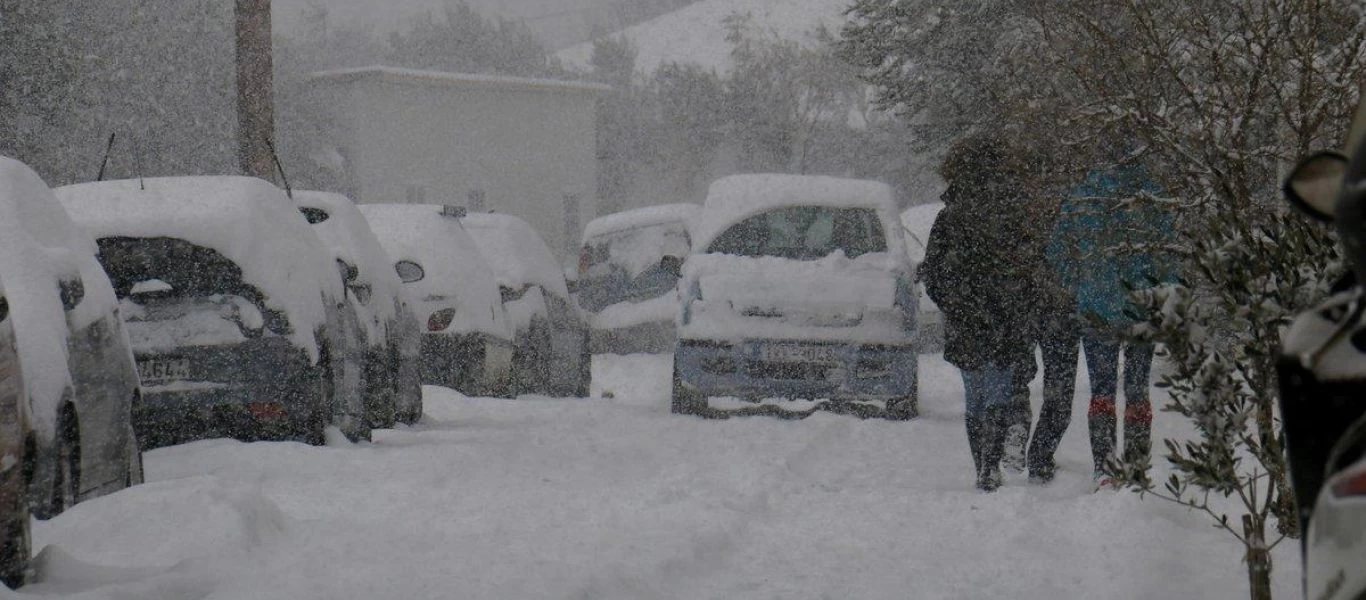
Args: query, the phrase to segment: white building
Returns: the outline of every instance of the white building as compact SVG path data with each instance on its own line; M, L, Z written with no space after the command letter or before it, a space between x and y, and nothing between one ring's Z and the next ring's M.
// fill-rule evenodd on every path
M596 216L597 177L595 103L599 94L611 88L595 84L414 70L385 67L367 67L314 73L311 77L318 104L326 109L331 138L348 174L348 194L359 203L392 203L415 202L463 205L474 211L493 211L520 216L535 226L551 247L569 257L575 252L582 225Z

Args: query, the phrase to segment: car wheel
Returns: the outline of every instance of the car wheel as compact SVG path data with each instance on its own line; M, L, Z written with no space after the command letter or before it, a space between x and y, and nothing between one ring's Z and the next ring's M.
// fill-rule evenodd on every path
M326 442L325 428L330 424L333 412L333 400L330 369L323 368L317 375L313 410L304 425L304 431L303 440L306 444L314 446L323 446Z
M143 455L138 443L137 438L130 426L127 454L126 487L130 487L141 484L145 481L145 476Z
M79 465L80 448L77 440L76 427L70 418L65 418L59 428L54 453L54 464L52 474L52 484L47 503L36 515L41 519L49 519L58 515L75 505L78 495L80 474Z
M886 404L884 415L887 420L898 421L906 421L919 417L918 402L918 398L914 395L888 400Z
M707 398L695 391L688 388L683 384L676 367L673 372L672 385L671 412L675 414L700 415L704 413L708 406Z
M12 485L15 489L13 506L7 507L0 516L0 551L0 579L0 583L12 589L16 589L26 583L31 550L30 516L23 478L11 476L11 481L6 485Z
M579 373L578 380L572 395L577 398L587 398L591 395L592 367L592 354L587 351L587 344L585 343L583 352L581 354L579 365Z

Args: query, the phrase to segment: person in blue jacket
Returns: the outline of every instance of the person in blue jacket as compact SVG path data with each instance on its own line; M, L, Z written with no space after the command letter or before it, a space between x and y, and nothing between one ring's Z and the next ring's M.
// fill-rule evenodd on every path
M1131 299L1134 291L1172 280L1173 270L1160 249L1172 230L1172 216L1155 199L1159 191L1140 165L1128 165L1089 172L1064 201L1045 255L1061 282L1074 296L1078 318L1083 325L1082 344L1091 385L1091 396L1087 413L1097 488L1117 486L1106 474L1106 464L1115 454L1117 427L1117 395L1122 353L1124 438L1123 461L1130 462L1150 457L1152 412L1149 394L1149 375L1154 353L1153 344L1129 342L1128 329L1147 317Z

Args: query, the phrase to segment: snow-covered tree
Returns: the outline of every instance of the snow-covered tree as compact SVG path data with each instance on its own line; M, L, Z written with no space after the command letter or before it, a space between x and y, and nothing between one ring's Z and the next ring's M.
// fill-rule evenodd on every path
M1064 183L1085 169L1103 166L1098 149L1113 145L1135 149L1129 159L1144 161L1174 206L1180 235L1176 244L1147 250L1170 253L1181 262L1181 281L1141 295L1154 317L1134 334L1162 341L1171 370L1160 382L1172 391L1168 410L1191 419L1199 433L1194 440L1167 440L1166 448L1174 473L1161 489L1146 479L1147 465L1116 465L1143 490L1210 512L1216 522L1244 543L1253 598L1269 598L1270 553L1274 535L1295 533L1276 406L1275 363L1281 330L1292 315L1320 299L1341 265L1327 232L1288 213L1279 196L1279 179L1290 163L1310 150L1338 146L1366 70L1366 27L1361 12L1347 1L1257 0L1194 3L1177 0L859 0L851 10L843 51L879 89L880 103L927 127L1009 129L1026 139L1054 142L1050 153L1067 155L1049 170ZM1236 497L1234 514L1225 513L1228 502L1209 503L1210 496Z

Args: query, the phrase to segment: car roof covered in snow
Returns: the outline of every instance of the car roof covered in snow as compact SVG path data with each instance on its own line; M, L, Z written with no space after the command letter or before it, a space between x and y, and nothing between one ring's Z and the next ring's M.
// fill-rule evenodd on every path
M530 284L539 285L547 291L562 298L569 296L563 272L550 249L532 226L522 219L511 215L488 213L472 213L463 218L462 222L493 270L499 284L515 289Z
M418 300L431 294L457 297L459 307L452 325L455 331L479 331L507 338L511 335L501 304L501 298L494 272L480 252L476 243L457 218L441 216L443 206L427 204L363 204L358 206L389 256L395 262L407 260L418 263L425 272L424 279L408 285Z
M196 176L96 182L61 187L55 191L75 220L99 239L107 237L175 238L217 251L241 268L243 280L263 292L267 306L285 312L294 328L290 338L300 347L317 351L314 331L326 323L325 301L344 297L333 257L286 194L265 180L238 176Z
M794 206L822 206L852 208L868 208L876 211L887 235L889 251L899 254L904 253L892 188L882 182L821 176L777 174L746 174L724 177L711 184L703 209L692 224L692 239L694 252L702 252L725 230L745 219L778 208Z
M668 223L682 222L689 225L701 209L700 205L689 203L676 203L638 208L614 213L598 217L587 224L583 236L584 242L596 237L630 229Z
M372 288L373 300L364 306L364 311L381 322L375 324L374 319L366 319L368 327L377 326L379 330L371 331L373 343L383 337L385 324L396 318L401 284L387 253L355 203L344 195L328 192L295 190L292 197L300 207L319 209L329 214L326 220L311 226L325 245L332 251L334 256L356 267L361 281L367 282Z

